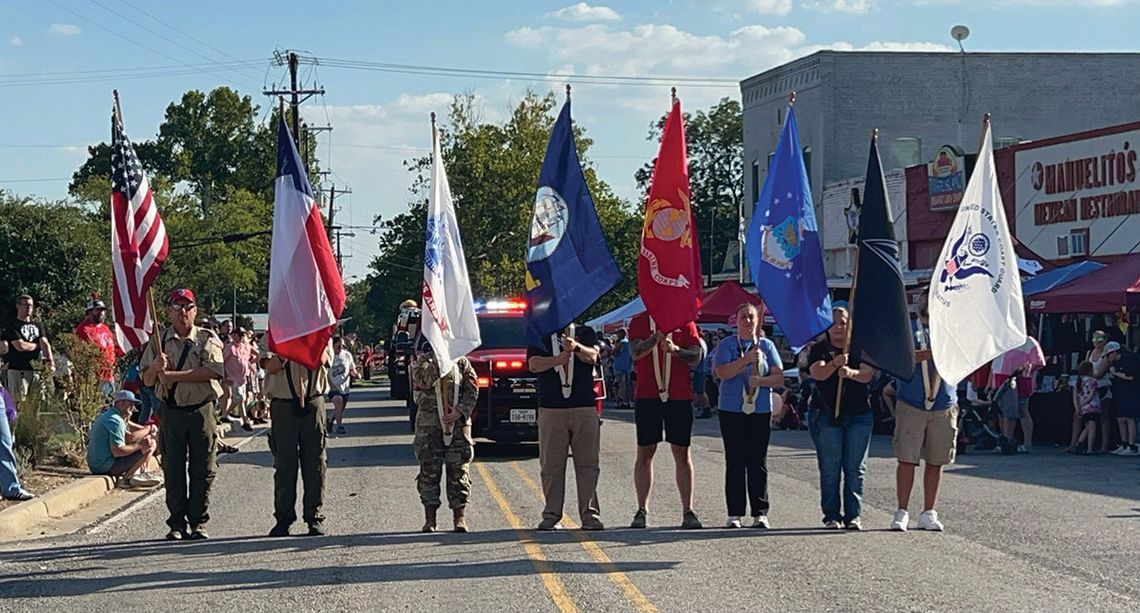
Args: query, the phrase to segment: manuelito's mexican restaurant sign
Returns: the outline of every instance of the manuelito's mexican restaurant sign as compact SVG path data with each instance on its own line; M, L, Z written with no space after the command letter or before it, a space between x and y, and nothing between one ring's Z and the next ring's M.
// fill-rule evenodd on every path
M1018 147L1015 160L1016 171L1015 204L1017 237L1038 253L1051 253L1058 236L1077 231L1088 231L1090 255L1109 255L1126 254L1136 245L1140 227L1132 216L1140 214L1140 182L1137 177L1140 142L1140 124L1130 124L1119 129L1110 128L1093 132L1094 136Z

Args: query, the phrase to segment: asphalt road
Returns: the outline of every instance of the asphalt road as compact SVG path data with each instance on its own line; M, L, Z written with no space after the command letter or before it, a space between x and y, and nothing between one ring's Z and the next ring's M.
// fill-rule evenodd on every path
M947 533L885 532L895 505L889 439L876 437L869 471L863 533L820 531L814 454L806 432L776 432L770 457L773 530L763 531L723 529L722 453L715 419L695 422L694 453L697 475L697 510L707 529L679 531L680 514L669 453L659 453L648 531L626 529L635 507L631 476L634 434L629 412L609 412L604 428L600 500L607 531L535 533L542 506L535 446L478 445L469 534L419 534L422 514L413 482L416 471L403 407L376 390L354 392L345 435L329 439L328 537L264 538L271 525L272 467L263 432L244 444L241 453L224 458L213 491L209 542L163 542L165 512L160 495L146 496L112 517L69 536L0 545L0 611L496 611L1140 611L1140 458L1074 457L1043 450L1028 456L967 456L947 474L940 506ZM567 499L573 500L572 474Z

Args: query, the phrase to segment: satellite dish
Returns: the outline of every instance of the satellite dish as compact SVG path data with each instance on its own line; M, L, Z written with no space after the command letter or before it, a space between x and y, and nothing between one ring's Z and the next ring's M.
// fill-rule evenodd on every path
M951 37L958 42L960 50L964 52L964 48L961 42L969 37L970 33L969 28L963 25L956 25L950 30Z

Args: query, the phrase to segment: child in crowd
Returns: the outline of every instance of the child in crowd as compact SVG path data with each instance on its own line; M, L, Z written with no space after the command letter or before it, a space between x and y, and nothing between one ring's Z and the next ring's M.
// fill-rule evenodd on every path
M1097 428L1097 424L1100 419L1101 413L1100 399L1097 393L1098 381L1093 375L1093 363L1087 360L1080 363L1078 367L1078 382L1074 389L1074 407L1080 416L1081 430L1074 452L1078 454L1091 454L1093 451ZM1086 447L1081 447L1081 442L1086 442Z

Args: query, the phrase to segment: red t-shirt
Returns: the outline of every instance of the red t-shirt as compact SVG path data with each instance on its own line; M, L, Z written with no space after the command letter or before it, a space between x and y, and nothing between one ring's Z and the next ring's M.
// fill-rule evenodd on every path
M75 335L80 339L96 346L102 351L105 359L99 370L99 376L102 381L113 381L114 377L113 369L117 354L117 348L114 336L107 324L94 324L85 320L80 322L75 330Z
M635 399L659 399L654 367L653 353L649 353L640 359L635 361L636 377ZM669 376L669 400L692 400L692 388L690 378L690 364L674 355L671 361L671 372ZM699 345L699 334L695 323L691 322L671 334L672 340L678 347L689 348ZM641 313L633 318L628 329L630 342L648 339L652 334L648 313ZM660 368L664 369L666 353L659 347L655 347L653 351L658 353Z

